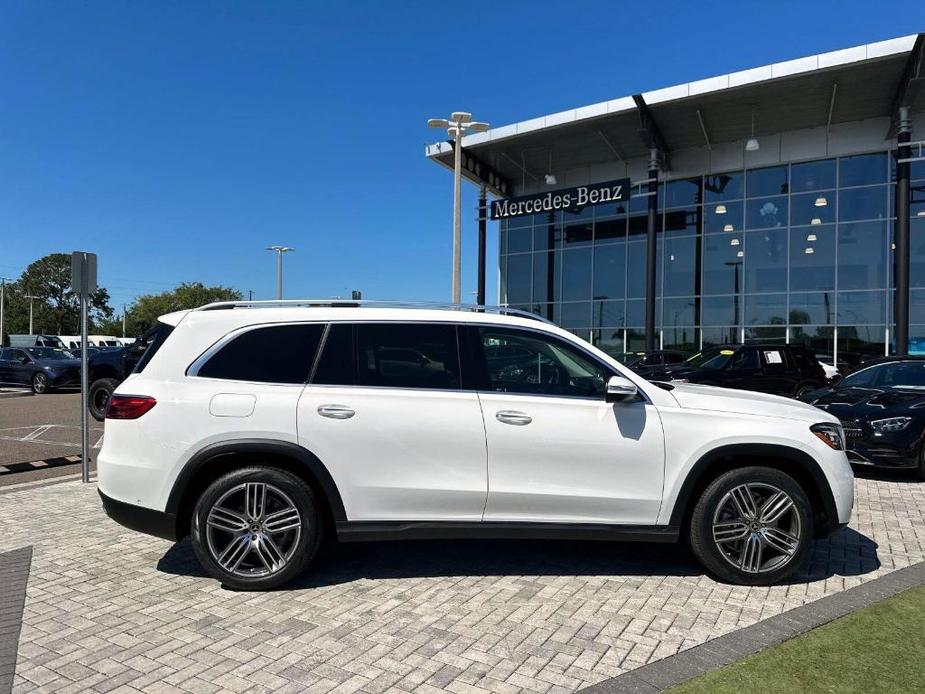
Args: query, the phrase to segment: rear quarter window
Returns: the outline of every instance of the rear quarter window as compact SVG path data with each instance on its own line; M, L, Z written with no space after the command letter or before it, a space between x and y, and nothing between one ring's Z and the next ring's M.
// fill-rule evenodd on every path
M267 326L251 329L236 336L224 345L203 364L194 375L201 377L241 381L287 384L306 384L324 329L324 324L295 324Z

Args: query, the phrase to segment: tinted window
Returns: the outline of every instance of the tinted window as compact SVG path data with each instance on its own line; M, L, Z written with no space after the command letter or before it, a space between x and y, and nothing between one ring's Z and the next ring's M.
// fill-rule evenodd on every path
M460 385L459 357L455 325L405 324L362 324L355 327L357 385L366 386L416 388L458 389Z
M175 326L159 323L148 331L134 343L126 348L130 355L134 350L144 348L143 353L134 368L134 373L141 373L143 370L173 331ZM92 353L88 348L88 354Z
M331 385L342 385L351 386L355 384L354 375L353 326L349 324L337 323L332 323L325 338L321 353L311 380L312 384Z
M488 381L485 389L493 391L526 394L583 397L602 397L606 380L610 375L603 366L565 342L535 333L508 329L480 328L479 332L485 361Z
M788 369L783 350L767 349L761 350L762 361L765 370L770 372L783 371Z
M197 375L203 377L273 383L306 383L324 328L322 324L302 324L298 325L276 325L249 330L234 338L207 361L199 370Z
M730 365L731 368L745 370L759 368L757 353L756 349L741 349L735 356Z

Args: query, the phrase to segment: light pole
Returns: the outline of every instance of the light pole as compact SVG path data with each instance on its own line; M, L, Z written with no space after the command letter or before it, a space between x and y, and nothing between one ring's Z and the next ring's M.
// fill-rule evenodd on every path
M8 280L13 282L12 278L0 277L0 347L3 347L4 325L5 297L5 285Z
M277 253L277 299L281 301L283 296L282 281L282 261L283 253L294 251L295 248L276 245L265 248L269 251L273 251Z
M467 131L478 132L483 132L489 129L489 123L472 121L472 114L465 112L453 112L449 119L428 119L428 126L434 128L445 128L448 134L454 143L454 203L453 226L453 263L452 286L452 303L461 304L461 219L462 139Z
M25 295L24 298L29 299L29 335L33 335L33 300L41 299L41 297L33 295Z

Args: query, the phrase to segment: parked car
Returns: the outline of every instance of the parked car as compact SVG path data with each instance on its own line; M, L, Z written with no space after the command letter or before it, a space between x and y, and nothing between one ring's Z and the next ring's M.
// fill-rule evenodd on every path
M99 348L88 356L89 381L88 398L88 411L98 421L103 421L110 397L115 388L132 372L148 345L155 331L149 331L145 335L138 338L129 347Z
M0 348L0 382L12 385L29 386L37 395L54 390L71 387L80 387L80 361L74 358L72 354L60 348L44 347L28 347L26 348Z
M622 362L635 372L648 379L649 374L659 372L665 368L663 367L683 364L687 360L687 355L682 352L674 350L656 350L647 352L637 352L634 357Z
M925 477L925 357L895 356L884 358L860 368L832 386L805 395L802 399L838 417L844 427L848 458L854 464L914 470L921 479Z
M10 347L17 347L21 348L34 347L65 347L64 343L56 336L52 335L35 334L31 335L17 334L11 334L9 337Z
M712 347L693 356L680 365L651 370L645 376L651 380L677 381L719 386L792 397L801 395L826 385L825 373L812 352L802 347L790 345L758 345L731 345Z
M115 348L123 346L122 338L118 338L114 336L98 335L88 335L88 345L100 348L110 347ZM79 348L81 344L81 335L63 335L59 337L66 348Z
M773 396L692 385L652 384L573 334L538 319L499 312L308 304L268 307L238 301L162 316L157 334L129 378L114 390L106 416L104 443L98 457L99 492L106 512L124 526L175 540L190 533L197 558L212 576L237 589L267 589L290 581L312 563L324 538L351 541L416 538L525 537L689 542L695 556L713 575L734 583L766 585L785 579L809 556L813 537L823 537L849 521L853 502L853 479L838 419L807 404Z

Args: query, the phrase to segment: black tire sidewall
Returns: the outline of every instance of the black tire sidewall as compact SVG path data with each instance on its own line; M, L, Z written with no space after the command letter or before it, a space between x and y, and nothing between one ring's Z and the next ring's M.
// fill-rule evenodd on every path
M101 409L96 406L96 398L100 391L106 390L110 399L113 393L118 384L118 380L109 378L95 380L91 385L88 394L88 409L95 420L100 421L104 421L105 417L105 407Z
M814 533L812 508L806 493L795 479L778 469L760 466L750 466L729 471L721 475L708 485L695 505L690 521L690 542L692 551L703 566L714 576L725 582L746 585L768 585L780 582L794 573L808 557L812 548ZM775 485L789 494L793 500L799 514L802 531L801 544L793 558L781 568L765 574L749 574L734 567L723 557L713 541L712 532L712 519L717 505L724 495L733 488L747 482L764 482Z
M254 466L233 471L221 477L210 485L200 496L195 505L192 516L190 533L193 549L204 569L226 587L237 590L267 590L283 585L301 574L317 554L322 535L321 520L311 488L302 480L293 474L274 468ZM288 495L295 505L303 519L303 525L298 547L288 565L277 573L263 577L241 577L226 572L211 556L204 533L205 519L214 502L230 488L244 482L265 482L276 486Z

